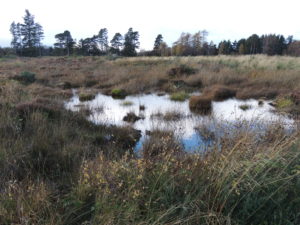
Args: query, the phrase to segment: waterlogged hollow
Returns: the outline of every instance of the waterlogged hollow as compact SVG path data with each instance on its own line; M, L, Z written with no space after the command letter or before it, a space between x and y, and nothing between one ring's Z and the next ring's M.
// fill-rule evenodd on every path
M212 112L208 115L204 115L196 114L190 111L188 100L180 102L170 100L169 95L159 96L155 94L146 94L135 96L128 96L124 99L114 99L110 96L98 94L94 100L84 102L80 102L78 95L74 91L74 95L69 101L64 104L66 108L73 111L78 111L83 107L90 111L88 119L97 124L109 124L121 126L130 126L141 131L142 135L136 146L136 150L140 150L147 135L148 131L159 129L160 130L171 130L182 143L187 151L192 151L205 150L211 143L210 132L220 137L224 132L228 132L232 128L237 126L241 129L254 129L259 132L272 123L280 123L287 129L293 128L294 121L286 116L280 115L276 113L274 107L271 106L269 101L260 102L254 99L246 100L229 99L221 102L212 102ZM133 123L123 121L123 119L129 112L133 112L142 119L140 119ZM208 133L199 132L197 128L205 126Z

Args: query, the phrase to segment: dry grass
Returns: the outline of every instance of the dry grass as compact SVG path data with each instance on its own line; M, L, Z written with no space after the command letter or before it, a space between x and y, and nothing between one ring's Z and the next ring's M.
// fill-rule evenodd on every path
M17 58L0 62L0 76L5 77L13 77L20 74L26 70L36 75L36 84L42 85L48 88L59 89L64 89L73 87L94 88L105 93L109 93L114 89L124 89L128 94L141 93L149 91L160 91L175 92L179 89L196 90L214 85L224 85L230 88L236 88L238 97L244 98L253 97L257 98L262 97L266 97L271 98L279 94L295 91L300 88L300 59L298 58L279 56L270 57L260 55L256 56L237 56L193 57L152 57L122 58L112 61L102 57L48 57L33 59ZM173 68L181 68L185 69L180 75L180 79L187 85L183 87L175 87L172 82L173 78L168 75L169 71Z
M206 114L210 112L212 108L212 100L210 96L191 96L189 100L189 107L191 111L198 113L202 113Z

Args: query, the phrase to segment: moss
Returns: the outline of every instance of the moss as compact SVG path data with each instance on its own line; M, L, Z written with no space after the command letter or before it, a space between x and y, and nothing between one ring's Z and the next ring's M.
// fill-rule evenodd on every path
M113 89L111 92L111 96L116 99L123 99L127 96L127 92L123 89Z
M276 104L277 108L282 109L290 107L294 105L294 103L291 98L287 97L281 97L276 99Z
M79 96L79 100L82 101L90 101L94 99L95 99L95 94L89 93L80 93Z
M182 92L178 92L171 94L170 99L174 101L184 101L189 98L189 94L186 93L186 92L180 91Z

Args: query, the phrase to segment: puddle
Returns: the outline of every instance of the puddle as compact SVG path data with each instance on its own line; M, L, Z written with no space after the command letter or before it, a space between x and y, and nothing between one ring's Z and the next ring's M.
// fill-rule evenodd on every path
M217 130L217 126L224 124L223 129L242 124L241 121L251 125L255 129L262 129L267 125L274 122L280 122L286 128L293 126L294 121L285 116L276 113L274 107L270 106L268 101L264 101L261 106L257 100L243 100L231 99L220 102L213 102L212 112L209 116L205 116L192 113L189 108L187 100L183 102L170 101L169 95L159 96L155 94L147 94L136 96L128 96L124 99L114 99L110 96L98 94L94 100L85 102L80 102L77 93L69 101L65 103L65 108L75 111L81 110L79 106L88 107L92 112L88 119L97 124L110 124L122 126L129 125L136 129L141 130L142 136L136 146L137 150L141 148L146 135L146 131L150 131L156 129L163 129L172 130L182 143L187 151L203 150L209 146L211 141L200 135L195 128L204 123L211 130ZM129 112L133 112L138 116L142 118L134 123L130 123L123 121L124 116ZM168 121L164 120L162 115L169 113ZM169 112L176 112L175 116L177 120L172 120L172 114ZM239 107L247 104L247 110L243 110Z

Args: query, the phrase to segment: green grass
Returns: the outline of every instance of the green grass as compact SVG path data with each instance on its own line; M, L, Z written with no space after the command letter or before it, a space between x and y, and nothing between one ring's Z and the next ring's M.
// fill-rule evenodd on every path
M95 99L96 95L91 93L80 93L79 96L79 100L82 101L90 101L94 99Z
M251 105L243 104L244 105L240 105L239 108L244 111L246 111L250 109L251 109Z
M120 103L122 104L120 105L125 106L132 106L134 103L131 101L124 101Z
M276 100L276 106L280 109L282 109L293 106L294 104L294 102L288 97L282 97L277 99Z
M179 92L173 93L170 95L170 99L174 101L184 101L189 98L189 94L183 91Z

